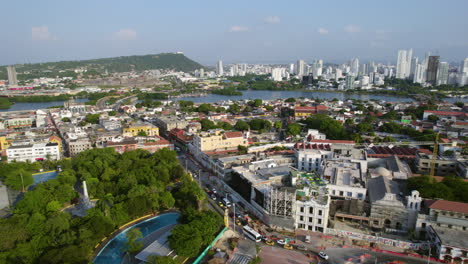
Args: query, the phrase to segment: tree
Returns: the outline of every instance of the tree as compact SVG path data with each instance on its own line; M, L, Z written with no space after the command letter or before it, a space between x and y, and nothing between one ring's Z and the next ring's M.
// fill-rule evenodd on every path
M369 123L362 122L364 123L359 123L356 127L356 131L359 133L373 132L373 126Z
M248 149L247 147L242 145L238 145L237 149L238 149L239 154L247 154L248 150Z
M143 246L143 243L139 239L143 238L143 234L141 232L138 228L133 228L126 232L126 236L127 242L126 241L127 250L129 253L134 254L142 250Z
M230 123L222 121L221 121L217 123L217 127L221 128L225 130L230 130L232 129L232 125Z
M210 104L205 103L201 104L198 108L198 112L201 112L207 114L211 111L215 111L215 108Z
M427 120L434 123L438 121L439 119L440 118L435 115L429 115L427 118Z
M71 119L67 117L65 117L61 119L63 123L64 122L71 122Z
M146 262L150 264L176 264L179 262L177 262L170 256L163 256L151 255L147 257Z
M26 190L29 185L33 184L34 181L31 173L30 172L23 169L18 169L18 170L8 175L7 176L5 181L6 185L13 189L18 190Z
M216 128L216 126L214 122L208 119L203 119L199 122L201 123L202 130L205 131Z
M293 136L299 135L301 133L301 129L302 129L301 125L296 123L290 123L287 125L286 132L287 134Z
M287 102L296 102L296 99L294 98L288 98L284 101Z
M274 128L278 130L281 130L283 125L281 121L275 121L273 125Z
M249 130L250 127L248 123L242 120L238 120L234 126L234 130L235 129L239 131L244 131Z
M85 121L92 124L98 124L99 122L99 118L100 114L87 114L85 118Z
M463 108L464 106L464 102L458 101L453 104L456 105L458 107Z
M174 249L177 254L186 257L193 257L197 256L202 246L203 241L199 231L193 227L187 224L183 224L175 226L172 230L171 234L168 238L169 244L172 249Z
M258 107L262 106L263 102L262 99L256 99L252 101L249 101L248 104L253 107Z
M326 134L327 138L332 139L347 139L348 135L343 129L342 125L339 121L335 120L330 117L326 115L320 114L316 114L303 121L304 124L306 124L307 128L317 129L322 133Z
M109 111L108 114L110 116L116 116L117 114L117 112L115 111Z
M250 128L253 130L260 130L267 131L271 130L272 126L271 122L267 120L261 119L252 119L249 123Z
M233 104L231 105L230 105L227 111L231 113L232 114L239 114L240 112L240 106L237 104Z
M146 131L142 131L144 130L140 131L137 133L137 136L141 136L146 137L147 135Z

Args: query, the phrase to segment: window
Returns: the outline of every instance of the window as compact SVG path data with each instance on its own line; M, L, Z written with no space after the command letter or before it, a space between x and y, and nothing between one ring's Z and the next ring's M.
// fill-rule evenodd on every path
M322 210L319 210L318 213L321 217L322 215Z
M318 224L322 224L322 219L318 219Z
M347 192L347 196L349 197L352 197L352 192Z
M342 192L341 190L339 193L340 196L343 196L344 194L343 190Z
M300 207L300 212L303 213L304 211L304 207Z
M309 223L312 223L313 222L313 218L311 217L309 217Z
M299 220L300 218L300 221L303 221L303 216L300 216Z
M309 214L313 214L313 207L309 207Z

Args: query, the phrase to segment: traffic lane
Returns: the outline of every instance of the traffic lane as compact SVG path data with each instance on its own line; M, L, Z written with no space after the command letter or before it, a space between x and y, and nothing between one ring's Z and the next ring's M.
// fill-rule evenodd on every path
M414 258L412 257L397 256L390 254L370 251L365 249L345 248L334 248L325 250L325 252L329 257L329 263L337 264L349 260L360 263L376 263L375 258L377 256L377 263L386 263L392 261L401 261L405 263L409 263L422 264L427 263L427 260ZM362 255L366 255L362 262L359 262Z
M283 248L271 246L261 246L260 256L262 260L262 263L267 264L309 264L316 257L308 258L305 254L298 251L292 250L288 250Z

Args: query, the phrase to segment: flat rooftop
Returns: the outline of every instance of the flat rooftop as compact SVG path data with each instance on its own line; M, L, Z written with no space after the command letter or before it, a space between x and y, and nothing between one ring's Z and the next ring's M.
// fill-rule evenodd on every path
M461 248L468 248L468 231L459 230L451 229L440 227L433 225L431 225L434 230L435 230L442 241L442 244L447 246L451 246Z

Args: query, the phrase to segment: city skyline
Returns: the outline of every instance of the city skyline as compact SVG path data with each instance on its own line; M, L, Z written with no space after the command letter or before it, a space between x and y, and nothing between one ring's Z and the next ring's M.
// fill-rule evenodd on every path
M458 62L468 54L468 36L463 32L468 22L460 18L468 5L467 1L452 1L450 6L436 1L396 1L394 5L382 7L373 5L370 1L363 1L358 5L342 1L333 4L300 2L293 6L281 3L271 4L240 2L236 5L212 1L183 4L143 2L137 5L121 1L112 2L112 6L106 3L85 2L77 6L56 1L48 1L39 3L32 2L26 9L22 3L8 2L3 6L10 11L0 19L0 27L4 33L0 38L4 48L0 52L0 65L69 60L89 59L131 55L152 54L182 50L191 58L205 65L215 65L218 60L233 63L241 62L276 63L304 60L322 59L326 62L341 63L356 57L363 61L396 62L394 54L400 49L413 48L414 56L422 57L426 51L440 55L444 61Z

